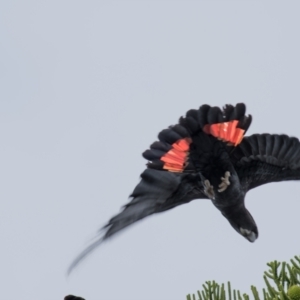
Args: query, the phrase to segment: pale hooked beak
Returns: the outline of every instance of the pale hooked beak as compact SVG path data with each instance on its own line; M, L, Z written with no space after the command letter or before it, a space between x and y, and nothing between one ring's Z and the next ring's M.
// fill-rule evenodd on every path
M241 227L240 230L241 235L243 235L248 241L253 242L257 239L257 234L255 232L245 229Z

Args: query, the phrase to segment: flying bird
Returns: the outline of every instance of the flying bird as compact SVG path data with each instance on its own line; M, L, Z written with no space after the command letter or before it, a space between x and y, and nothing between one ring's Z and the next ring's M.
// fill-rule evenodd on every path
M252 216L245 206L245 196L248 191L266 183L300 179L300 144L297 138L285 135L269 134L254 134L250 136L245 136L252 120L251 115L245 116L246 108L244 102L234 105L226 105L222 108L203 105L198 109L190 109L185 116L180 118L177 124L161 131L158 135L158 140L151 144L150 148L143 153L143 157L148 160L147 168L141 175L141 180L131 195L131 201L123 207L121 212L113 217L109 221L99 233L97 240L81 253L74 261L69 268L69 272L88 254L104 241L128 226L150 215L168 210L196 199L209 199L236 231L250 242L254 242L258 237L258 228Z

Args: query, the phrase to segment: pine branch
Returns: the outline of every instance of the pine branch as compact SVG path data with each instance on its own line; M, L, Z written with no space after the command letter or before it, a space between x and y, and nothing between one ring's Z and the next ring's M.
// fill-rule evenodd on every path
M260 295L256 287L251 285L252 296L254 300L300 300L300 256L296 256L290 260L290 263L274 261L266 264L269 268L264 274L263 278L265 282L266 286L262 291L262 295ZM216 283L215 281L207 281L202 287L204 288L200 291L197 291L197 296L194 294L187 295L186 299L189 300L250 300L250 296L246 293L242 294L239 290L231 289L231 285L229 281L227 284L227 288L225 291L225 285Z

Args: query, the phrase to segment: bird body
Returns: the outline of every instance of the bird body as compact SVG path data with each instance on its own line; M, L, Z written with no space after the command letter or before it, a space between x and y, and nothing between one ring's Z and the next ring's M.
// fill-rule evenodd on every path
M244 103L239 103L235 106L227 105L222 109L203 104L199 109L188 110L185 117L181 117L177 124L161 131L158 136L158 141L151 144L149 149L143 153L143 157L148 160L147 168L141 175L141 180L131 195L131 201L123 207L121 212L109 220L102 230L98 239L78 256L69 268L69 272L88 254L108 238L130 225L152 214L168 210L196 199L210 199L214 205L230 223L233 228L250 242L254 242L258 237L258 230L253 218L245 206L245 196L248 191L263 184L287 180L300 180L300 143L298 139L285 135L255 134L248 137L244 137L252 121L251 115L245 116L246 108Z

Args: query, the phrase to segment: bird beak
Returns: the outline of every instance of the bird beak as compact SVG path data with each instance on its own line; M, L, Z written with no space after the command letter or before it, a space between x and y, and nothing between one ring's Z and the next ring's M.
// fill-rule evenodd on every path
M248 241L253 242L257 239L257 234L255 232L245 229L241 227L240 230L241 235L243 235Z

